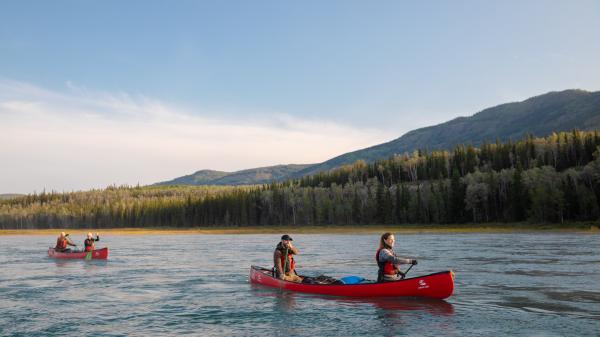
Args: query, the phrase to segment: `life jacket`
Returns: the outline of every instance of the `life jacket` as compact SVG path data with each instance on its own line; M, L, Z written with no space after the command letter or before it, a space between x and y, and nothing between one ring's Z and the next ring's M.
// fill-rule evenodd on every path
M59 238L58 237L57 242L55 249L62 250L68 249L67 248L67 239L65 238Z
M293 274L295 269L295 261L292 253L288 253L287 260L288 258L288 262L286 267L286 256L283 254L282 253L281 259L281 263L283 268L286 268L284 272L287 274L289 274L287 273Z
M282 269L283 268L285 268L284 273L287 274L294 274L295 270L295 261L293 257L293 254L289 250L287 257L285 255L285 248L281 247L280 243L277 247L277 248L281 253L281 259L280 257ZM286 258L288 262L286 266Z
M389 275L393 276L397 275L398 271L398 270L393 263L389 261L385 262L380 262L379 260L379 256L382 249L387 249L385 248L381 248L377 250L376 255L376 261L378 265L379 268L378 273L378 282L379 282L383 281L384 275ZM389 250L393 253L394 255L393 250Z
M92 239L86 239L84 242L85 247L85 251L87 252L95 250L95 246L94 241L96 240Z

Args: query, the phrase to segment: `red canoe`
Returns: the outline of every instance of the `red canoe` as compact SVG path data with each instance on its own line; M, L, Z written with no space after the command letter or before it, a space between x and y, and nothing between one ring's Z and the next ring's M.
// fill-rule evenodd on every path
M54 248L49 248L48 252L48 256L53 258L64 259L85 259L88 253L89 252L56 252ZM92 251L91 258L94 259L107 259L109 251L107 247L105 248L99 249Z
M331 285L309 284L296 283L282 280L273 277L271 269L267 269L255 266L252 266L250 270L250 282L264 286L278 288L293 291L307 293L339 296L362 297L422 297L442 299L448 298L453 293L454 287L454 274L451 270L392 282Z

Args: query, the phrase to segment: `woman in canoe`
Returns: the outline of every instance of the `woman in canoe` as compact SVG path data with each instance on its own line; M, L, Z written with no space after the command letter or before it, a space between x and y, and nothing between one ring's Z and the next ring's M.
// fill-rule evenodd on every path
M299 253L298 249L294 247L292 243L293 239L288 234L281 236L281 242L276 247L274 254L275 276L283 280L301 283L303 278L297 275L295 271L295 263L293 255L298 255Z
M417 259L405 259L397 257L393 249L395 242L395 236L391 233L387 232L381 236L379 248L376 254L376 260L379 268L377 282L395 281L401 279L403 274L400 270L399 264L408 264L417 265Z
M74 247L78 245L72 243L68 238L68 234L65 234L65 232L61 232L57 240L56 246L55 247L55 251L60 252L69 252L72 250L67 246L72 246Z
M99 241L99 237L97 232L95 240L91 232L88 232L87 237L84 242L85 250L87 252L95 250L95 246L94 242L97 241Z

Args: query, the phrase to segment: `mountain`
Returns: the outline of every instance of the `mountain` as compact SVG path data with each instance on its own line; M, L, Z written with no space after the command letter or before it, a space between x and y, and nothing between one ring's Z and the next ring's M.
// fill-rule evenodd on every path
M214 181L224 177L231 173L219 171L209 170L201 170L192 174L176 178L170 181L160 182L154 185L210 185L212 181Z
M567 90L558 92L551 92L519 102L503 104L483 110L469 117L459 117L444 123L411 131L396 139L386 143L344 154L294 173L292 177L299 177L329 170L347 164L353 163L361 159L368 162L419 149L450 149L459 144L472 144L476 147L484 142L506 141L510 139L519 139L529 133L538 136L545 136L557 131L568 131L573 129L586 130L600 129L600 92L590 92L582 90Z
M21 196L23 196L23 194L0 194L0 200L3 200L15 198Z
M190 175L183 176L172 180L158 183L154 185L245 185L269 183L275 181L279 181L287 179L294 173L303 170L315 164L290 164L288 165L281 165L249 169L233 172L227 172L208 170L204 170L198 171Z
M508 103L485 109L469 117L459 117L444 123L411 131L392 141L341 155L321 163L312 165L282 165L244 170L231 173L207 170L199 171L193 174L157 184L164 185L176 184L205 185L209 184L223 185L259 184L301 177L325 171L361 160L369 162L394 155L421 149L437 150L442 149L450 149L459 144L472 144L477 147L484 142L494 142L498 139L504 142L510 139L520 139L528 134L541 137L560 131L569 131L573 129L586 130L600 129L600 91L592 92L581 90L567 90L558 92L551 92L519 102Z

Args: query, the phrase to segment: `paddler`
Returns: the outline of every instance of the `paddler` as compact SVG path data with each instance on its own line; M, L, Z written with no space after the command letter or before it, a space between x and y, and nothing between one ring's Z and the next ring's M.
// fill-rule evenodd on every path
M400 270L400 264L408 264L417 265L417 259L406 259L397 257L393 249L395 242L395 236L391 233L387 232L381 236L379 248L376 254L376 259L379 269L377 282L395 281L402 279L404 275Z
M298 255L299 253L298 249L294 247L292 243L293 239L288 235L286 234L281 237L281 242L277 244L274 254L275 276L283 280L300 283L304 279L295 273L295 263L293 255Z
M67 246L71 246L76 247L77 245L72 243L69 238L68 239L69 234L65 234L65 232L61 232L57 240L56 246L55 247L55 251L60 252L69 252L72 250Z
M88 232L87 237L84 242L85 250L87 252L95 250L95 246L94 242L97 241L99 241L99 236L97 232L96 234L96 238L94 238L91 232Z

